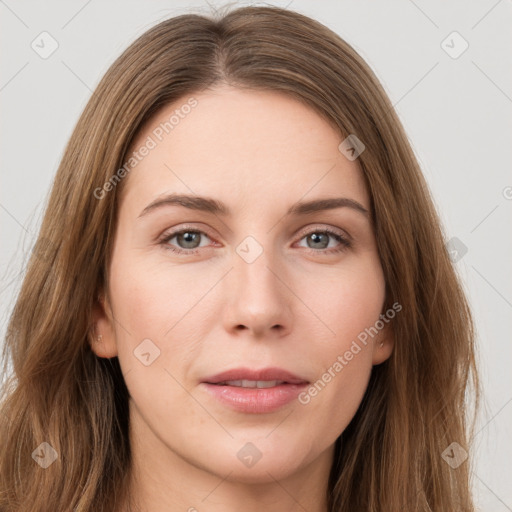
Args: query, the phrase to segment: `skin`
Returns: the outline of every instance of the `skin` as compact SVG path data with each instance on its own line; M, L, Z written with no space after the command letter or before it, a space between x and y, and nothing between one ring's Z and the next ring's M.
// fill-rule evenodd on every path
M306 406L294 401L271 413L251 414L231 410L206 393L201 385L202 378L225 370L243 366L258 369L270 366L281 367L315 383L367 326L373 326L383 311L385 284L370 218L349 206L300 216L285 216L286 210L298 201L338 197L352 198L370 211L370 201L357 160L351 162L337 150L342 138L322 117L296 100L277 92L242 90L225 85L195 95L198 105L125 177L107 293L96 307L93 318L102 339L91 347L100 358L118 356L130 394L130 441L134 458L132 494L144 511L294 511L327 512L325 496L335 441L356 413L368 384L372 366L384 362L391 354L394 340L387 324ZM167 206L138 217L149 203L170 192L207 196L223 202L233 211L230 217L192 210L178 205ZM186 102L188 96L159 111L141 130L132 148L139 148L156 127ZM248 264L235 250L249 234L264 250L256 260ZM160 355L147 367L134 354L134 350L147 338L160 350ZM236 455L247 442L253 443L263 455L253 467L245 467ZM187 242L178 236L160 243L161 235L185 228L206 232ZM312 233L322 234L329 227L352 241L349 248L330 235L315 241ZM190 252L174 254L168 246Z

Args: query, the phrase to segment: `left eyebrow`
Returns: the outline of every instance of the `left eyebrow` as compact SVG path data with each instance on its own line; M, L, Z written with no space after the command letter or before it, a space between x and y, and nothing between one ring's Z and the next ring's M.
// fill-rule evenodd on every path
M369 217L369 211L360 203L352 199L343 197L338 198L333 198L319 199L306 202L298 202L291 206L287 212L287 215L304 215L315 212L339 208L346 207L351 208Z
M139 218L155 210L166 206L177 205L190 209L200 211L226 216L231 214L231 210L223 203L211 198L199 196L179 194L169 194L154 201L144 208L144 210L140 213ZM338 198L328 198L296 203L289 208L286 215L306 215L311 213L345 207L353 209L369 217L369 211L360 203L352 199L343 197Z

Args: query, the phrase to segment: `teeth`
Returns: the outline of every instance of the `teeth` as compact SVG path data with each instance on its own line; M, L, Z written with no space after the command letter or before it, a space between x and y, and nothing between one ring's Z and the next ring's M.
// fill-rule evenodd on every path
M222 385L226 385L238 387L249 388L268 388L276 386L284 383L285 381L276 380L270 381L262 381L240 380L234 380L232 381L228 381L218 384Z
M259 388L268 388L276 386L282 384L284 384L284 381L281 381L275 380L273 381L257 381L256 383L256 387Z

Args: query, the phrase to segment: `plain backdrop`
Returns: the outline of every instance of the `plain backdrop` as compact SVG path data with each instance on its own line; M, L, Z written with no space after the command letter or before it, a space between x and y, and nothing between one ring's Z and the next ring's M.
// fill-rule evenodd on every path
M269 2L311 16L331 28L354 47L375 71L401 118L430 187L443 222L452 253L470 299L478 329L479 361L486 400L474 441L476 464L473 476L475 495L480 509L489 512L512 511L511 469L512 447L512 379L511 372L512 283L511 274L512 161L510 148L512 140L512 4L511 0L451 1L400 0L373 2L357 0L325 1L290 0ZM113 1L28 1L0 0L0 37L1 171L0 212L1 242L0 265L1 334L3 339L7 322L41 218L47 196L66 143L90 95L109 65L132 41L160 20L188 12L208 14L226 2L117 0ZM231 2L235 5L265 5L261 2Z

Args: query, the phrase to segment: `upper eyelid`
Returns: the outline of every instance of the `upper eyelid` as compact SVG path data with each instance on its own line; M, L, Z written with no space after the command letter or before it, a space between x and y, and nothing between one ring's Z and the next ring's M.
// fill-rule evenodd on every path
M344 229L338 227L313 225L302 229L298 231L297 236L306 236L306 235L316 231L320 232L324 231L331 232L330 234L336 234L343 238L347 238L352 241L352 236Z
M211 239L216 237L211 235L207 230L201 228L190 226L185 225L185 226L180 228L169 230L171 231L165 230L157 239L167 239L172 238L177 235L181 233L189 231L194 232L198 232L207 236Z

